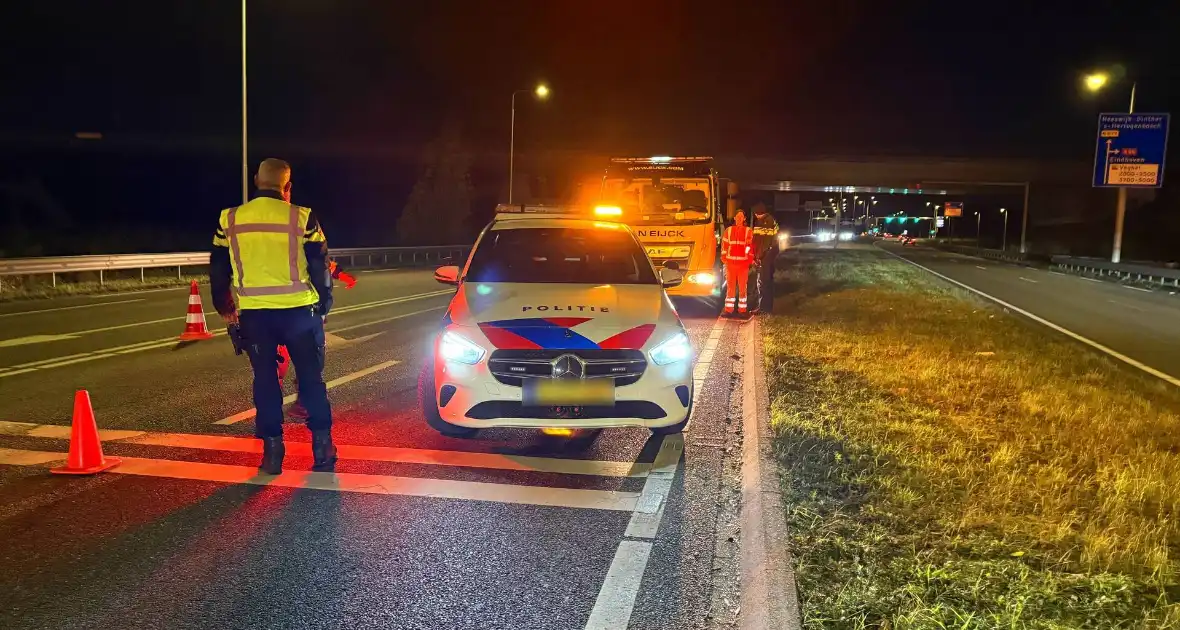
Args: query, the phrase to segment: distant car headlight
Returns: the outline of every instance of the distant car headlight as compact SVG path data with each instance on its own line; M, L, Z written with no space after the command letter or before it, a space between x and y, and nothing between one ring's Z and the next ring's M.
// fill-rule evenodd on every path
M439 356L445 360L471 365L478 363L486 352L481 346L452 331L448 331L443 336L439 345Z
M687 281L690 283L711 286L715 284L716 280L715 274L711 272L699 272L699 273L688 274Z
M688 359L692 354L692 349L687 335L681 332L662 342L650 351L651 360L658 366L663 366Z
M852 232L840 232L839 239L843 241L849 241L855 239L855 234Z

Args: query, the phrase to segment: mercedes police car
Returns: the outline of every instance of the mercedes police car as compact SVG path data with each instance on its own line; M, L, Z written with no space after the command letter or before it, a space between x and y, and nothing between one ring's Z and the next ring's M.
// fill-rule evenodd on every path
M693 395L693 351L680 319L664 290L682 282L682 272L673 265L656 270L629 227L621 223L598 220L570 209L539 206L500 206L494 220L484 229L464 267L450 266L436 269L435 279L458 288L432 344L433 351L419 378L419 395L427 422L442 434L460 436L491 427L580 428L645 427L659 434L681 432L689 420Z

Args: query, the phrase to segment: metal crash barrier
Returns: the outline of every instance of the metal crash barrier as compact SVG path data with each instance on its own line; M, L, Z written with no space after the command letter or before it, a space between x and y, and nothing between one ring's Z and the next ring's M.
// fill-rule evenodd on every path
M1145 282L1166 287L1180 287L1180 269L1130 263L1113 263L1102 259L1060 256L1053 256L1051 260L1053 266L1070 272L1102 276L1112 276L1122 280Z
M95 255L0 259L0 292L4 287L3 277L49 275L52 286L56 287L61 274L84 272L98 272L98 283L103 285L105 271L140 269L140 281L145 281L144 269L176 268L179 279L185 267L209 265L209 252L189 252L182 253ZM459 261L465 258L471 249L471 245L448 245L444 246L363 248L342 248L330 250L331 256L346 267L366 267L391 265L427 266L448 260Z

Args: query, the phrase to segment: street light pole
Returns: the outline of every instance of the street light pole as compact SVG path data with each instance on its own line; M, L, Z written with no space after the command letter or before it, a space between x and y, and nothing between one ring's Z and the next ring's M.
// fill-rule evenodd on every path
M1123 236L1127 198L1127 187L1119 187L1117 190L1116 213L1116 219L1111 261L1113 263L1119 263L1121 259L1121 245ZM1133 82L1131 92L1128 113L1133 115L1137 83Z
M1002 237L1002 251L1006 252L1006 242L1008 219L1008 215L1005 208L1001 208L1001 212L1004 217L1004 225Z
M515 97L521 90L513 92L511 100L511 114L510 137L510 156L509 179L508 204L513 204L514 174L514 140L515 118Z
M511 102L510 145L509 185L508 198L508 204L513 203L514 180L514 146L515 124L515 99L517 94L525 92L527 90L517 90L512 93ZM538 99L544 99L548 97L549 93L549 88L544 84L539 84L532 90Z
M241 107L242 123L241 127L242 141L242 162L241 166L242 172L242 204L249 202L249 173L247 143L247 20L247 0L241 0Z
M981 217L980 212L977 211L974 213L977 219L977 233L976 231L977 248L981 248Z

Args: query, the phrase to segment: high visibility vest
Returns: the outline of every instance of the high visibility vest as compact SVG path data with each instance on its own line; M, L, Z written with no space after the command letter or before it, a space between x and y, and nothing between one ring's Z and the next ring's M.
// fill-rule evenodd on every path
M308 265L303 245L308 242L324 242L324 236L315 225L310 232L306 229L311 210L270 197L258 197L243 205L222 211L219 226L226 237L231 256L234 289L237 294L239 309L281 309L312 305L319 301L319 296L309 279Z
M754 231L749 227L733 225L725 229L722 244L722 253L723 261L734 263L751 263Z

